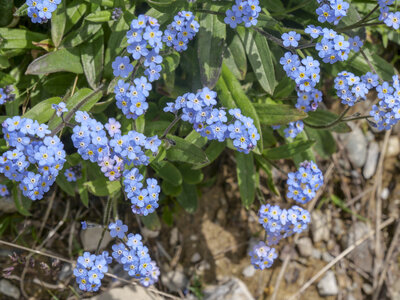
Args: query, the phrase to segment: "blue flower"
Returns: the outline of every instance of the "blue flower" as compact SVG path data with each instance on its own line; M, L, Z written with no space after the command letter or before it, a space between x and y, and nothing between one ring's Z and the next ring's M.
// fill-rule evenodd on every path
M59 104L52 104L52 108L57 111L56 112L57 116L60 117L64 112L68 112L68 108L67 110L66 105L64 102L60 102Z
M283 45L286 47L297 47L298 45L298 41L299 41L301 37L300 34L299 34L294 31L290 31L289 33L283 33L281 37L283 41Z
M133 66L130 62L129 58L126 56L123 57L117 56L115 60L112 64L113 72L114 76L120 76L124 78L128 77L129 75L133 70Z
M148 78L149 81L152 82L159 79L160 75L160 72L162 68L161 66L154 63L151 63L147 69L146 69L144 73Z
M118 220L114 223L110 223L108 227L110 231L110 235L113 237L117 237L121 239L123 239L125 236L125 232L127 232L128 228L127 226L123 224L121 220Z

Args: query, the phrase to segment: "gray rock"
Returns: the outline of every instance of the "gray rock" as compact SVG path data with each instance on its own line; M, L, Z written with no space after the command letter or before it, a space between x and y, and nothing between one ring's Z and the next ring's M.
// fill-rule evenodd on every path
M397 156L400 152L400 140L398 136L391 136L389 139L386 154L389 157L393 157Z
M204 289L204 300L218 300L222 299L227 300L254 300L253 296L252 296L247 287L242 281L234 277L230 277L232 278L227 278L225 282L218 286L214 287L208 287Z
M101 237L103 229L101 225L100 225L93 227L89 227L85 230L81 230L80 236L82 243L83 249L86 251L92 251L96 250L97 246L98 243ZM105 233L104 237L100 246L100 249L104 249L112 239L110 235L108 229Z
M151 292L147 289L138 285L133 287L132 286L128 286L113 288L103 293L87 299L94 300L130 300L134 299L143 300L162 300L163 298L154 293Z
M71 264L70 264L64 263L66 264L63 264L61 269L58 275L58 280L63 281L68 278L68 277L72 275L73 271Z
M172 247L176 246L179 240L179 232L177 227L175 227L171 230L170 235L169 243Z
M325 252L322 253L322 260L326 261L324 262L329 262L333 260L334 258L332 255L325 251Z
M8 197L8 196L6 197L0 197L0 212L8 213L12 213L17 211L15 204L12 197Z
M303 237L298 240L296 244L300 255L304 257L308 257L312 255L313 251L313 245L311 239L308 237Z
M378 161L379 154L380 152L379 145L378 143L374 141L370 143L367 154L367 158L364 166L363 173L364 178L367 179L371 178L375 173Z
M321 211L317 210L316 210L312 212L311 217L312 221L311 222L311 230L314 243L320 242L323 241L328 241L329 239L329 228L328 223L329 223L326 217Z
M250 278L248 277L253 277L256 271L256 270L253 265L249 264L251 265L249 265L243 269L242 273L244 277Z
M201 259L201 255L197 252L193 254L191 258L191 262L194 263L199 262Z
M381 193L381 195L380 195L383 200L387 200L390 194L390 190L388 188L384 188Z
M362 286L362 289L366 295L371 295L373 291L373 287L369 284L368 283L364 283Z
M352 132L347 134L343 135L344 144L350 161L356 167L362 167L366 161L367 153L367 141L361 129L357 127L352 123L348 123L351 128L352 126Z
M171 291L178 292L184 290L187 286L189 282L188 278L186 276L182 271L176 270L174 271L170 271L165 274L161 276L161 280L164 285Z
M333 219L333 229L332 227L333 232L336 236L341 237L345 232L345 228L344 223L341 219L337 218Z
M312 257L316 259L320 259L321 257L321 251L317 249L313 248L312 251Z
M154 231L149 229L145 227L143 227L141 231L142 235L148 238L156 238L160 233L160 231Z
M1 279L0 282L0 293L5 295L9 297L11 297L15 299L19 299L20 297L20 290L9 281L5 279Z
M333 271L330 270L326 272L325 276L321 279L317 285L318 291L320 295L324 297L329 296L333 296L338 294L339 290L337 282L335 275Z
M345 298L345 300L357 300L354 296L353 294L347 294Z

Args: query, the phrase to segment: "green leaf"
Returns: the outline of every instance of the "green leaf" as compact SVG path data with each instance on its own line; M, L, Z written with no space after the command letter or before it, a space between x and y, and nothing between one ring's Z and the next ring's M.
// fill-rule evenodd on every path
M0 72L0 86L4 86L16 83L16 80L10 75L3 72Z
M70 33L65 39L62 45L66 48L72 48L77 46L90 39L101 29L102 25L103 24L99 24L85 21L79 29Z
M245 47L246 53L257 79L261 86L265 91L271 95L273 95L276 83L275 80L275 76L274 67L272 59L272 55L267 42L266 38L254 31L249 29L238 27L237 31Z
M142 216L140 217L145 226L146 227L151 230L156 231L161 229L161 225L157 212L154 212L146 216Z
M295 163L297 167L304 161L312 161L316 162L316 160L313 151L309 148L304 151L300 152L299 152L294 155L293 156L293 160ZM297 141L307 141L309 140L305 131L304 131L297 135L296 140Z
M68 3L68 5L66 11L67 22L66 25L65 32L68 32L75 25L79 23L79 21L83 16L88 8L88 4L87 3L83 3L82 0L75 0L73 1Z
M201 134L194 130L192 130L185 138L185 140L201 148L202 147L207 144L208 139L200 135Z
M325 159L329 159L333 153L335 153L337 150L336 142L330 131L326 130L317 130L312 128L306 127L305 129L308 136L312 139L316 141L314 148L321 157Z
M65 102L68 110L67 114L65 118L68 121L72 112L78 108L79 110L84 111L88 111L101 99L102 95L101 91L96 92L88 88L84 88L77 91L72 97L68 98ZM50 130L54 129L61 124L62 121L60 117L55 117L48 123ZM54 110L51 111L54 113ZM81 103L86 102L83 104Z
M31 214L29 211L30 208L32 204L32 200L28 199L27 197L23 196L16 183L13 186L12 193L15 205L19 213L23 215L24 216L31 216Z
M197 169L193 169L191 165L186 164L182 164L178 166L178 167L182 175L183 181L189 184L197 184L201 183L204 177L204 176L201 170Z
M81 201L85 207L89 207L89 196L87 188L84 185L84 184L87 180L87 162L83 162L82 164L81 173L81 179L80 177L77 181L78 190Z
M254 165L254 159L252 153L246 154L236 151L235 156L237 165L236 168L240 194L243 205L248 209L253 202L255 197L255 187L256 175Z
M308 112L308 116L304 121L308 124L316 126L325 126L331 123L340 117L336 114L326 110L319 109L313 112ZM346 123L342 122L333 127L328 129L339 133L346 133L351 131L351 129Z
M56 181L57 185L66 193L71 196L73 196L75 195L75 191L74 184L71 182L67 181L63 173L58 176L57 175Z
M99 23L106 22L111 20L112 10L102 10L89 14L85 19L85 20L90 22Z
M64 34L66 25L67 18L66 15L66 1L61 1L61 2L58 6L55 12L53 12L51 20L51 32L52 40L54 44L55 47L58 48L60 44Z
M182 192L177 198L178 203L188 212L191 213L195 213L197 209L198 204L197 193L197 189L195 185L187 184L188 183L183 183L182 188L183 186Z
M36 49L40 48L36 46L31 42L39 42L43 40L47 39L47 36L41 33L34 32L24 29L0 28L0 49Z
M247 64L246 53L243 44L238 35L234 35L233 39L226 49L224 57L224 62L235 76L238 80L244 80L247 72Z
M332 193L331 198L332 203L340 208L344 211L350 214L355 216L360 220L365 222L368 221L366 218L352 211L351 209L346 206L345 202L335 195L333 194Z
M167 195L176 197L177 196L182 192L182 185L178 185L178 186L173 185L166 181L163 181L161 185L161 189L164 194Z
M25 3L17 9L14 13L13 15L16 16L23 16L27 15L27 11L29 6L27 5L29 4Z
M79 49L61 49L54 52L49 53L39 57L32 62L28 67L25 74L29 75L40 75L44 74L60 72L64 71L78 74L82 74L83 72L79 54Z
M310 148L315 144L315 141L308 140L306 141L295 141L291 143L285 144L281 146L273 148L265 149L263 152L263 156L264 156L269 159L274 160L291 158L292 157L296 154L305 151Z
M140 133L144 133L145 127L145 119L144 115L139 116L136 120L135 118L135 123L136 131Z
M6 26L11 23L11 22L13 18L12 9L13 11L14 1L12 0L0 0L0 27Z
M179 170L172 163L165 161L162 161L158 162L153 162L150 164L153 169L156 173L159 176L164 180L173 185L177 186L182 184L182 176Z
M226 146L226 142L221 142L214 140L212 141L211 141L205 152L209 160L209 162L204 164L193 166L193 169L201 169L209 165L218 158L221 153L222 153Z
M198 49L197 47L200 70L200 76L202 85L213 89L220 76L223 58L223 55L225 51L226 26L223 22L219 21L216 15L205 13L200 14L200 29L198 33L197 41Z
M83 184L88 189L91 194L98 196L109 196L115 193L120 190L121 190L121 185L119 181L107 181L103 178L100 178L93 181L89 181Z
M110 7L114 7L114 1L112 0L85 0L86 2L93 3L103 6Z
M268 187L275 195L280 196L280 193L275 184L273 180L273 176L270 163L261 156L260 155L256 155L255 158L260 167L266 172L267 176L267 183Z
M5 69L9 67L10 67L10 65L9 61L7 57L0 56L0 69Z
M173 141L175 144L170 147L167 151L167 159L171 161L177 161L186 162L192 164L202 164L208 162L208 159L205 153L202 149L187 141L179 137L171 135L167 135L167 138Z
M167 74L172 73L178 67L180 60L180 55L178 52L174 52L164 58L163 59L162 66L163 66L162 70Z
M230 109L235 108L240 108L243 115L244 115L253 119L255 127L260 135L260 139L257 144L257 149L260 154L263 148L262 137L262 133L258 116L256 110L251 102L244 92L239 82L231 72L227 66L223 63L221 75L217 83L216 87L221 104L225 107Z
M254 103L253 105L258 115L259 121L262 125L285 125L292 122L303 119L307 117L306 113L297 109L290 105L278 104L272 104Z
M100 30L92 41L85 43L80 46L80 50L81 60L84 72L87 80L91 88L96 89L99 84L101 80L104 63L104 35L103 30Z
M57 104L61 101L61 97L53 97L46 100L42 101L26 112L22 117L34 120L37 120L40 124L45 123L53 116L54 112L52 108L52 104Z

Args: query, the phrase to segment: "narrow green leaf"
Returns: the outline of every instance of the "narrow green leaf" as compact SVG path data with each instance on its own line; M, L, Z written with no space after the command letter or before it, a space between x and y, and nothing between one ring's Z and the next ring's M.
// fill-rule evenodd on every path
M102 96L101 90L96 93L92 90L87 88L84 88L77 91L72 97L68 98L65 102L67 108L69 112L67 114L72 111L77 107L82 111L88 111L100 100ZM62 121L60 117L55 117L48 123L50 130L54 129L59 125L60 125ZM86 103L82 105L82 101L87 101ZM88 96L90 98L88 101ZM51 111L54 113L54 110Z
M318 126L325 126L331 123L340 117L336 114L326 110L319 109L313 112L308 112L308 116L304 121L309 124L311 125ZM337 125L328 129L339 133L346 133L351 131L351 129L346 123L342 122Z
M84 0L89 3L93 3L103 6L109 7L113 7L114 5L114 1L112 0Z
M197 48L200 70L200 74L202 85L213 89L220 76L223 58L223 55L225 51L226 25L218 19L218 18L215 14L202 13L200 17L200 29L198 33L197 41L198 49Z
M29 6L27 5L29 4L25 3L17 9L14 13L13 15L16 16L23 16L27 15L27 11Z
M100 178L93 181L89 181L85 183L84 182L84 186L88 188L89 192L97 196L109 196L115 193L121 189L121 185L119 181L107 181L103 178Z
M263 156L269 159L274 160L291 158L293 156L298 153L305 151L310 148L315 144L315 141L308 140L306 141L295 141L291 143L285 144L281 146L273 148L265 149L263 152Z
M267 183L268 187L275 195L280 196L280 193L275 184L273 180L272 168L269 162L259 155L256 155L255 158L260 167L266 172L267 176Z
M161 185L161 191L166 195L172 196L175 197L179 195L182 191L182 185L175 186L164 180Z
M163 69L161 70L167 74L172 73L178 67L180 60L180 55L178 52L174 52L164 58L162 63Z
M72 48L77 46L90 39L101 29L102 25L103 24L99 24L85 21L80 28L76 31L71 32L65 39L62 45L66 48Z
M145 116L143 115L139 116L135 121L135 123L136 131L140 133L144 133L145 127Z
M47 39L47 36L41 33L34 32L24 29L0 28L0 49L36 49L40 48L36 46L31 42L39 42L43 40Z
M257 79L261 86L265 91L271 95L273 95L276 83L275 80L275 74L271 51L270 50L266 38L261 35L255 31L239 27L238 26L237 31L245 47L246 53Z
M306 113L297 109L290 105L279 104L273 105L275 104L268 104L254 103L253 105L256 111L259 118L261 124L266 125L285 125L292 122L303 119L307 117Z
M0 69L5 69L9 67L10 67L10 65L9 61L7 57L0 56Z
M85 182L87 182L87 162L82 162L81 175L81 179L80 177L77 181L78 190L80 198L82 203L85 207L89 207L89 196L87 188L84 185Z
M67 22L66 25L65 32L68 32L75 25L79 23L79 21L83 16L86 12L88 8L88 4L83 2L81 1L83 0L75 0L73 1L68 3L66 11Z
M16 83L16 80L10 75L3 72L0 72L0 86L4 86Z
M340 208L344 211L355 216L360 220L365 222L368 221L366 218L354 212L349 208L346 206L345 202L335 195L332 194L331 196L331 200L333 204L334 204Z
M13 18L12 9L13 11L14 1L12 0L0 0L0 27L6 26L11 23L11 22Z
M208 159L205 153L202 149L187 141L179 137L171 135L167 135L167 138L173 141L175 144L170 147L167 151L167 159L171 161L177 161L186 162L192 164L202 164L208 162Z
M64 71L78 74L82 74L83 72L79 54L79 49L61 49L44 55L39 57L32 62L28 67L25 74L30 75L40 75L44 74L60 72Z
M66 13L66 1L61 1L61 2L58 6L55 12L52 13L51 24L51 32L52 40L54 44L55 47L58 48L62 40L65 30L67 18Z
M175 166L175 165L169 162L165 161L161 161L159 162L153 162L150 164L153 169L156 173L159 176L164 180L168 182L173 185L177 186L182 184L182 176L179 170Z
M96 89L99 84L101 80L104 63L104 34L102 28L93 40L85 43L80 46L80 50L81 60L84 72L87 80L91 88Z
M52 104L57 104L61 101L61 97L55 97L42 101L26 112L22 117L34 120L37 120L40 124L45 123L53 116L54 112L55 111L51 108Z
M235 156L237 165L236 168L240 194L243 205L248 209L253 202L255 197L255 191L256 183L255 185L256 175L254 165L254 159L252 153L246 154L236 151Z
M145 226L149 229L155 231L160 230L161 226L160 220L157 214L157 211L146 216L142 216L140 217Z
M260 123L256 110L252 103L244 92L239 82L231 72L227 66L223 63L221 75L217 83L216 88L217 89L219 98L223 106L230 109L235 108L241 108L242 114L253 119L255 127L256 127L260 135L260 139L257 144L257 148L256 149L259 154L263 150L262 133Z
M29 211L30 208L32 204L32 200L29 199L23 196L21 191L19 189L17 184L14 184L13 187L12 192L15 205L19 213L23 215L24 216L31 216L31 214Z
M246 53L242 42L238 35L234 35L232 40L226 49L224 57L224 62L235 76L238 80L244 80L247 72L247 64Z
M226 142L221 142L214 140L212 141L211 141L205 152L209 160L209 162L204 164L193 166L193 169L201 169L210 164L218 158L221 153L222 153L226 146Z
M199 169L193 169L191 165L186 164L182 164L178 166L179 170L182 175L183 181L189 184L197 184L201 183L204 177L204 176L201 170Z
M75 195L75 191L74 184L71 182L67 181L63 173L57 176L56 181L57 185L66 193L71 196L73 196Z
M197 191L196 186L191 184L183 183L182 188L183 186L182 192L177 198L178 203L188 212L191 213L195 213L197 209L198 204Z
M97 23L107 22L111 20L112 10L101 10L97 11L88 15L85 19L85 20L90 22Z
M332 154L336 152L337 150L336 142L330 131L326 130L317 130L312 128L306 127L305 130L308 136L312 139L316 141L314 148L321 157L326 159L330 158Z
M300 152L299 152L294 155L293 156L293 160L297 167L304 161L312 161L316 162L315 156L312 150L312 149L309 148L304 151ZM297 141L308 141L309 139L305 131L304 131L297 135L296 140Z

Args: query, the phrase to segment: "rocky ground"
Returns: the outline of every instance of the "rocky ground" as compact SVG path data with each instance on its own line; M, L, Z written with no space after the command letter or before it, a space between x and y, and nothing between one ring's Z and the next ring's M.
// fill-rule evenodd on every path
M193 215L181 211L171 227L163 224L160 230L153 231L141 229L161 269L161 280L155 287L158 292L165 292L179 298L216 300L221 299L293 299L333 299L357 300L362 299L400 299L399 213L400 195L400 127L395 128L390 134L374 133L362 122L351 124L353 131L336 137L338 142L338 151L329 161L321 161L320 166L325 175L325 185L323 191L308 208L312 211L312 222L310 228L300 235L281 241L278 247L279 256L272 268L262 271L256 270L252 267L247 253L252 244L264 238L263 228L258 224L256 212L260 204L256 203L251 211L241 206L233 159L228 152L224 157L214 184L210 187L203 187L197 211ZM32 271L25 276L28 280L29 294L38 299L47 299L61 291L62 299L75 299L79 297L67 287L73 284L69 263L58 262L52 270ZM95 300L116 299L163 299L168 297L140 287L113 280L99 294L88 298ZM46 246L47 251L70 256L68 237L80 230L76 222L55 235ZM0 279L0 299L19 299L23 296L20 291L21 267L16 267L12 276ZM100 228L93 228L79 233L79 242L85 250L95 250ZM261 172L262 191L267 201L285 206L291 205L270 193L266 187L266 175ZM1 265L8 266L10 256L15 252L12 248L3 248L0 252ZM0 204L0 211L9 213L15 210L13 202L3 198ZM279 172L274 172L275 183L284 195L285 179ZM111 272L120 277L128 279L121 269L116 268ZM277 163L286 172L293 167L282 161ZM38 226L32 221L25 219L21 226ZM54 261L36 259L36 265L49 264ZM107 235L103 243L104 248L111 240ZM23 251L16 252L22 258L28 254ZM53 223L57 224L60 217L55 215ZM39 276L40 272L48 272L45 277ZM321 276L313 278L321 270ZM58 208L63 213L62 206ZM43 284L46 290L43 294Z

